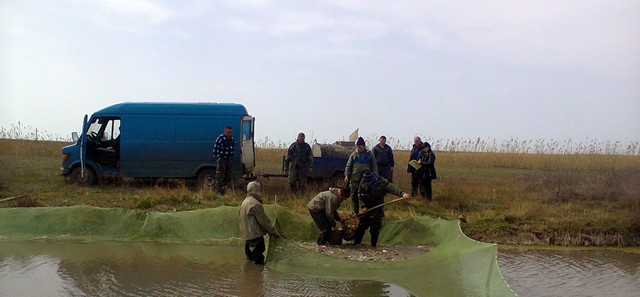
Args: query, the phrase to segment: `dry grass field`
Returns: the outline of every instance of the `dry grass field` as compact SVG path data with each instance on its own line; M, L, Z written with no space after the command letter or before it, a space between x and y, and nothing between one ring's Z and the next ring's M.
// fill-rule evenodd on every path
M434 200L430 203L419 197L385 207L387 219L402 219L417 215L455 219L460 215L466 216L468 222L462 225L463 231L472 238L488 242L519 245L622 246L640 245L640 156L605 154L560 154L444 152L436 150L438 179L433 182ZM222 197L208 190L195 189L190 182L171 180L142 181L125 180L120 183L103 183L95 187L83 187L69 184L59 175L61 160L60 149L68 143L53 141L39 141L0 139L0 200L21 195L22 198L0 202L0 207L24 207L85 205L145 209L160 211L182 211L226 205L239 205L244 197L243 182L239 182L231 192ZM307 194L299 198L290 194L285 178L259 178L265 189L265 203L278 203L300 213L306 213L306 203L319 191L326 189L326 184L309 184ZM256 149L257 172L274 173L279 172L283 149ZM397 150L394 179L399 188L410 190L410 177L406 172L409 151ZM349 212L350 203L343 203L344 213Z

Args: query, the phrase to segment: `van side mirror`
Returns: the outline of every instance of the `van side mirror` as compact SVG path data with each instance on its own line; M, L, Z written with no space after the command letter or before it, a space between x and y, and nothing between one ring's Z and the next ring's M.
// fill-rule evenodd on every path
M79 138L78 133L76 132L72 132L72 138L73 142L77 142Z

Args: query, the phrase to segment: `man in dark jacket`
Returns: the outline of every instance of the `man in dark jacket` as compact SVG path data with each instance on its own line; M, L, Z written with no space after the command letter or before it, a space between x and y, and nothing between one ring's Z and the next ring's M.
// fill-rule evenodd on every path
M304 193L306 187L307 177L307 173L311 171L313 166L313 157L312 150L309 144L305 142L305 133L299 133L296 139L296 142L292 143L287 152L285 159L284 170L288 175L289 186L291 191L298 195Z
M419 186L422 197L426 198L428 201L432 201L432 180L437 178L437 176L434 164L435 164L436 157L427 141L422 144L422 149L419 154L418 164L420 164L420 167L417 171L417 173L420 177L420 181Z
M233 159L235 151L235 145L233 137L233 128L230 126L226 126L222 134L217 137L213 151L214 156L216 160L216 172L215 177L217 190L219 194L224 195L226 188L231 181L231 172L233 163Z
M419 185L420 181L420 175L416 171L414 167L408 164L407 172L411 174L411 195L413 196L417 195ZM419 136L414 137L414 143L410 154L409 163L413 160L418 161L420 152L422 148L422 142Z
M379 144L373 147L372 150L375 157L378 169L378 174L386 179L392 183L393 181L393 174L394 160L393 151L391 147L386 144L386 136L380 136L379 140Z
M362 210L362 214L359 219L360 221L354 236L355 240L354 244L360 244L364 236L366 229L370 228L371 244L373 247L377 246L377 242L382 225L382 219L384 216L384 210L382 206L371 211L367 210L383 203L385 195L389 193L399 196L405 199L412 198L409 194L399 189L394 185L383 178L370 171L364 173L359 189L360 201Z
M335 229L337 225L336 221L342 221L337 211L343 201L349 198L350 194L350 191L348 187L340 188L332 188L327 191L319 192L308 204L308 209L314 221L320 230L321 232L317 240L317 245L325 245L330 240L332 229Z

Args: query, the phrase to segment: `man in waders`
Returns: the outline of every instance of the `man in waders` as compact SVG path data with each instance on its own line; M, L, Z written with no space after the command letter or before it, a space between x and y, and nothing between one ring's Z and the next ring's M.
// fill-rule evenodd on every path
M346 185L349 185L352 197L352 204L354 213L359 214L360 205L358 191L363 172L366 170L376 173L378 169L376 162L375 157L371 151L366 149L365 140L361 137L359 137L356 142L357 148L348 158L345 169L345 176L344 180Z
M321 232L317 240L317 245L324 245L330 241L332 229L336 229L336 221L342 221L337 211L343 201L349 198L350 194L350 191L348 187L340 188L332 188L327 191L319 192L308 204L309 212L317 226Z
M405 199L412 198L409 194L399 189L394 185L385 179L370 171L366 171L363 175L359 190L360 201L362 210L362 214L359 219L359 224L354 236L355 240L354 244L360 244L364 236L366 230L370 228L371 242L371 247L376 247L379 235L382 225L382 220L384 216L384 211L383 206L369 211L369 209L384 203L384 198L387 192L401 197Z
M305 142L305 133L299 133L295 141L289 148L285 158L284 171L288 174L288 178L290 189L294 194L299 195L303 194L306 188L307 174L312 170L313 164L313 157L312 150L309 144Z
M247 186L247 195L240 207L239 211L240 223L240 229L245 241L245 253L247 260L252 261L257 264L264 264L264 251L266 250L264 238L265 233L273 237L280 237L280 235L273 226L264 211L262 203L262 193L261 186L257 181L252 181Z

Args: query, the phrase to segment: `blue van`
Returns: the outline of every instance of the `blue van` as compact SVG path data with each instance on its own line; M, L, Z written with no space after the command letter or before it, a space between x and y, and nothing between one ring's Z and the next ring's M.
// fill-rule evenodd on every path
M62 165L61 174L69 178L73 183L86 184L95 184L104 177L196 179L200 186L210 186L214 181L216 165L213 155L214 142L226 126L232 126L236 149L234 157L232 173L234 178L243 177L247 178L252 177L255 166L254 135L254 118L248 114L244 105L229 103L120 103L97 111L89 118L85 115L82 131L75 144L62 148Z

